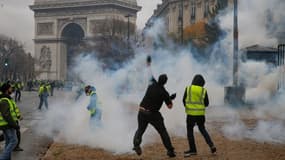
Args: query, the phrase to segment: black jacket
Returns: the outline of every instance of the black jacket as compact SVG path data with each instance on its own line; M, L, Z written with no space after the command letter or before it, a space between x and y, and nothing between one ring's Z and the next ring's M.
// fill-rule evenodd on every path
M0 111L3 118L8 124L5 126L0 126L0 128L1 130L11 128L17 129L18 127L17 123L13 119L10 111L9 104L7 101L1 101L0 104ZM5 98L12 99L9 95L5 94L1 94L0 96L0 100L1 98Z
M145 108L145 109L150 111L155 112L159 111L162 106L163 102L165 102L167 106L168 105L172 103L172 102L169 96L169 94L164 87L163 84L161 84L155 81L152 81L154 82L150 85L148 87L144 97L140 104L141 107Z

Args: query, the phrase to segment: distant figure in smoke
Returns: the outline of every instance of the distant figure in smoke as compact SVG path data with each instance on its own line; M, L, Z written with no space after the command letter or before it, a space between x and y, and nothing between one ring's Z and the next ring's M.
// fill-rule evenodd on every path
M157 130L160 135L164 145L167 150L167 155L170 157L174 157L176 156L167 131L163 121L163 117L159 111L162 106L162 105L164 101L169 109L173 108L172 100L176 98L176 94L169 96L169 94L164 87L167 81L167 74L163 74L159 76L158 82L155 82L150 85L149 86L141 103L140 104L138 115L138 128L135 134L133 141L134 146L133 149L138 155L142 155L142 149L141 151L140 145L142 141L142 137L149 123Z
M23 87L21 81L17 81L14 86L15 90L15 102L18 102L16 101L20 102L21 98L21 91Z
M193 129L196 123L198 126L199 130L203 136L206 142L209 146L212 153L216 153L216 148L213 143L205 127L205 110L208 105L209 105L209 101L207 91L204 87L205 81L201 74L200 76L199 74L194 76L191 86L187 86L184 93L183 99L183 103L185 107L185 111L187 115L187 133L188 141L190 149L189 150L184 152L184 157L188 157L192 155L197 155L197 151L194 138Z
M90 102L88 106L87 105L87 109L90 113L90 123L91 129L95 129L102 126L101 122L101 118L102 112L99 105L98 98L96 92L96 88L93 86L87 85L85 88L85 94L88 96L90 96Z

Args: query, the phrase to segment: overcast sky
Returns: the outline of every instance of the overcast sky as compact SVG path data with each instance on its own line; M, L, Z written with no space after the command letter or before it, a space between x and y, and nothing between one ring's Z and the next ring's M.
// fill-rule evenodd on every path
M32 40L34 36L34 25L33 12L29 9L29 5L33 4L34 0L0 0L0 34L4 34L19 40L23 43L27 50L32 53L34 52L34 45ZM138 5L142 6L142 10L138 13L137 24L138 28L143 28L145 23L150 16L152 15L153 11L158 3L161 3L161 0L137 0L138 4Z

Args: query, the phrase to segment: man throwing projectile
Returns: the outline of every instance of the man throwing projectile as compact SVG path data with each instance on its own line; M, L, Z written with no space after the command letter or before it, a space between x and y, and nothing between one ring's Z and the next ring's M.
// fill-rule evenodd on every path
M169 109L173 108L172 100L176 98L176 94L169 96L169 94L164 87L167 81L167 74L163 74L159 76L158 82L155 82L150 85L149 86L140 104L138 115L137 120L138 118L138 128L135 134L133 141L134 146L133 149L138 155L142 155L142 149L141 151L140 145L142 141L142 137L149 123L157 130L160 135L164 145L167 150L167 155L170 157L175 157L174 147L172 146L171 141L165 126L164 123L163 118L160 112L159 111L162 106L162 105L164 101Z

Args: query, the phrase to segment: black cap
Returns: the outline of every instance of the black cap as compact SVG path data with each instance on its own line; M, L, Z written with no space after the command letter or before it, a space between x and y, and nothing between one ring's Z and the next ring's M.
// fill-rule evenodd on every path
M86 93L90 90L91 86L90 85L86 85L88 86L85 86L85 93Z
M7 91L11 86L9 83L4 83L1 87L1 92L3 93Z

